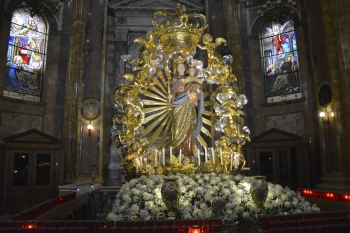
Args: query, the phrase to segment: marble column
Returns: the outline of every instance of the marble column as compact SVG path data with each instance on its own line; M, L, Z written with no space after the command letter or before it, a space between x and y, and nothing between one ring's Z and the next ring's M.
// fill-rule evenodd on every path
M350 137L348 134L350 130L350 83L349 79L350 71L350 32L348 27L350 11L347 0L333 0L331 5L327 0L321 0L320 2L322 13L322 21L324 29L325 41L325 49L328 57L329 77L326 83L330 85L332 92L332 100L330 105L325 108L333 112L329 119L330 124L324 125L320 124L323 128L324 135L323 139L325 148L327 148L326 143L332 142L326 139L334 134L334 139L338 143L333 143L327 147L334 147L337 149L337 156L339 160L339 170L336 172L329 171L327 161L328 157L327 150L324 150L323 161L323 173L321 178L322 182L315 187L319 189L330 190L341 192L348 192L350 188L348 184L350 180L350 172L349 168L350 162L349 158L350 148ZM328 128L330 130L324 130Z
M85 32L85 24L86 8L87 2L84 0L75 0L73 3L73 7L70 37L70 46L68 58L68 63L66 83L66 95L64 111L63 142L65 153L64 181L69 182L74 181L76 177L76 158L78 151L77 145L78 139L78 105L79 101L78 100L81 83L81 79L83 74L83 51Z
M340 115L342 116L336 124L339 125L337 128L341 133L342 137L339 150L341 156L341 160L342 168L344 175L348 178L350 178L350 172L349 168L350 162L349 156L350 152L350 134L349 136L350 128L350 28L349 30L350 15L349 0L334 0L331 4L327 3L332 7L332 18L335 35L332 35L337 38L336 44L338 52L338 57L337 67L339 70L338 82L339 84L339 100L340 104L339 109ZM325 6L326 1L323 1Z
M238 0L224 0L224 6L226 21L227 43L229 48L232 52L233 58L233 65L232 63L233 72L237 77L237 83L240 90L244 89L243 82L244 84L243 77L243 68L242 53L242 49L240 37L239 24L239 11L238 13L239 7Z

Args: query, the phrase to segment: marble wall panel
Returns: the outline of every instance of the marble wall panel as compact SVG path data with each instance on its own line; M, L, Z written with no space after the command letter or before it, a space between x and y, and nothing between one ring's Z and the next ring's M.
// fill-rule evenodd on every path
M316 73L317 71L316 79L318 83L330 78L330 72L328 64L328 60L327 51L324 47L326 43L325 39L324 24L323 26L322 11L318 0L308 0L308 7L310 11L310 22L312 26L310 32L313 40L314 52L314 57L316 65Z
M90 55L86 56L85 67L84 94L84 100L90 98L100 100L101 98L100 94L101 92L101 64L102 60L101 59L103 43L103 39L104 17L104 1L89 1L89 8L88 12L92 15L86 20L91 23L87 27L87 39L89 39L93 50Z
M27 131L32 129L36 129L42 131L43 131L44 127L44 116L42 115L38 115L22 113L18 112L6 111L2 110L1 113L0 117L1 117L0 123L1 131L1 138L9 137L10 136Z
M90 136L87 126L88 125L83 122L81 122L82 126L81 135L81 144L80 163L80 167L79 171L81 176L91 175L93 171L93 166L96 165L95 172L96 175L100 175L98 171L99 165L99 151L100 139L99 134L100 134L99 130L99 125L93 125L93 128Z
M273 115L269 115L265 116L265 127L266 131L270 129L275 128L294 134L301 136L305 136L305 125L304 112L298 112L294 113L286 114Z

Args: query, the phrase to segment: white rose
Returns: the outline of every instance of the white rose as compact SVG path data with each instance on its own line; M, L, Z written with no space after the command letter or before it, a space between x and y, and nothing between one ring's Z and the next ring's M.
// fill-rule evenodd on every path
M282 194L281 197L282 201L286 201L288 199L286 194Z
M250 211L254 213L258 212L259 210L255 205L251 205L250 207Z
M243 190L239 189L240 190L237 190L235 194L240 197L244 196L243 195Z
M186 219L191 219L192 217L192 215L188 212L187 212L183 214L183 218Z
M212 194L213 193L209 192L208 193L204 195L205 202L206 201L211 201L213 197L212 198Z
M297 194L293 191L289 191L285 194L290 198L291 197L293 197Z
M188 192L188 196L191 198L193 198L195 196L195 192L192 190Z
M209 181L209 176L208 175L204 175L203 178L204 181Z
M139 195L140 193L140 191L136 189L132 189L132 193L135 195Z
M115 215L114 213L110 213L108 214L106 219L110 221L114 221L116 216Z
M219 177L218 177L213 178L215 179L216 183L220 183L221 182L221 178Z
M225 196L226 195L230 194L231 192L229 189L225 188L222 190L222 192Z
M142 196L143 200L147 200L146 201L151 199L152 197L152 195L146 192L145 193L144 192Z
M229 176L225 174L226 175L222 175L222 179L224 180L228 180L229 178Z
M133 200L129 197L126 197L124 200L125 203L128 204Z
M273 194L275 198L276 197L282 196L280 195L282 194L280 190L275 190Z
M225 210L224 214L227 215L232 215L233 213L234 212L230 209L226 209L228 210Z
M205 203L201 203L200 205L200 209L204 210L208 209L208 205Z
M273 192L271 191L269 191L267 197L268 198L270 199L273 198Z
M193 216L196 217L200 217L202 214L202 210L197 208L193 211Z
M234 203L239 204L237 205L241 204L242 200L240 197L235 197L234 199Z
M232 193L235 193L237 191L237 187L232 185L229 187L229 188Z
M137 213L139 211L139 207L135 204L133 204L130 208L130 212L133 213Z
M161 192L157 192L156 194L155 192L155 198L159 200L161 200L162 199Z
M234 185L235 187L236 183L233 181L231 179L228 183L230 186Z
M198 180L199 178L200 180L201 176L197 174L193 177Z
M183 207L189 206L189 201L185 200L187 201L183 201L178 204L181 206L185 206Z
M211 218L212 216L213 215L211 210L210 210L206 212L205 213L205 218Z
M283 201L279 198L278 197L275 201L276 205L280 205L282 202Z
M244 211L244 208L240 206L236 206L234 209L235 212L240 213Z
M289 202L285 202L284 205L286 208L290 208L291 207L291 203Z
M298 205L298 201L296 200L297 201L293 201L292 204L294 207Z
M152 209L151 212L153 215L158 215L156 214L160 213L161 209L158 207L156 207Z
M149 179L146 181L147 186L153 186L155 182L153 180Z
M134 179L130 181L129 184L130 186L134 186L137 182L137 181L138 180Z
M125 194L124 195L123 193L122 198L124 201L129 198L129 195Z
M145 207L149 210L153 208L154 206L154 205L153 201L148 201L145 203Z
M242 218L249 218L249 213L247 212L243 212L242 216L244 217Z
M203 184L203 180L201 179L200 179L196 182L199 184Z
M277 184L276 186L275 184L275 189L281 191L283 191L283 187L282 186Z
M189 185L193 186L196 185L196 182L192 180L190 182L189 180Z
M213 180L210 180L210 185L215 185L216 183L215 179L211 179Z
M233 208L233 204L231 203L227 203L225 206L226 209L232 209Z

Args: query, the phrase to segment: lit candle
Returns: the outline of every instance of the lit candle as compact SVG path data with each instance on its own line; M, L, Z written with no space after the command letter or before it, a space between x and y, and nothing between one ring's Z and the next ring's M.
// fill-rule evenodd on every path
M204 147L205 151L205 162L207 162L207 149L208 148Z
M220 149L220 160L222 166L223 164L222 151L221 147Z
M155 163L155 167L157 167L157 149L155 152L155 158L154 159Z
M163 147L162 153L163 152L162 156L163 158L162 157L163 163L163 167L165 164L165 149Z
M172 147L170 147L170 164L172 164Z
M182 150L180 148L179 155L179 159L178 157L179 163L180 167L181 166L181 162Z
M145 166L146 174L148 171L147 164L147 160L149 159L146 158L145 162Z
M235 165L235 169L238 169L239 161L239 155L237 154L235 154L234 159Z
M233 155L231 154L230 168L230 171L232 171L232 165L233 159Z
M138 173L138 160L137 158L135 164L136 162L136 173Z
M142 156L140 159L140 170L142 173L143 168L142 170L143 166L143 160L142 162L143 158Z
M198 161L198 166L200 166L200 153L199 149L197 149Z
M215 154L213 146L211 149L212 149L213 160L213 164L215 164Z

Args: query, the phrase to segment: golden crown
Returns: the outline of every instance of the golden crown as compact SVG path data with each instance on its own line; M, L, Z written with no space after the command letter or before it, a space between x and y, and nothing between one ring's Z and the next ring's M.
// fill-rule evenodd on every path
M186 14L185 11L186 9L184 5L177 4L175 13L169 13L165 11L161 11L155 12L152 23L156 30L156 36L163 45L163 49L164 53L170 56L176 52L180 55L185 56L189 55L195 50L200 38L204 31L208 26L206 22L206 18L204 15L195 13L190 14ZM188 22L189 19L201 19L202 27L199 22L193 24ZM156 21L157 17L165 17L165 21L159 23Z

